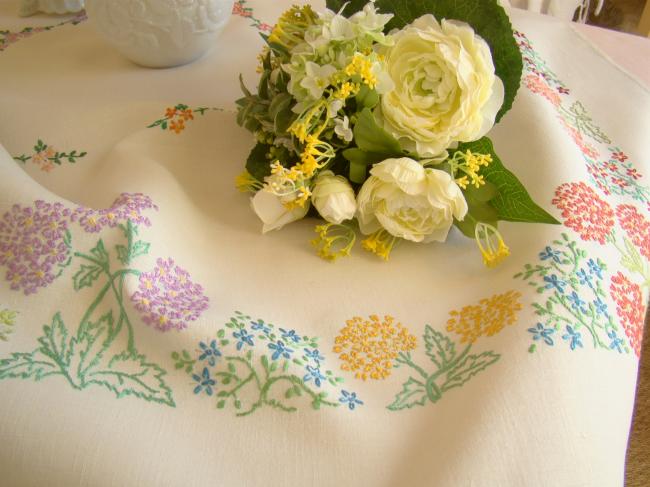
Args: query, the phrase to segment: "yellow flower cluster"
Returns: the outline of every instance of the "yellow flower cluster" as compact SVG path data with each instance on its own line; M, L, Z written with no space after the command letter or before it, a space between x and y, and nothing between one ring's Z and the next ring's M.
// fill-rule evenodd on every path
M515 291L509 291L504 294L498 294L488 298L481 299L478 305L469 305L464 307L459 311L453 310L447 323L447 331L454 332L460 335L462 343L466 342L473 343L479 336L493 336L502 330L505 326L514 324L517 319L517 312L523 308L519 301L521 294Z
M393 316L385 316L382 321L377 315L372 315L367 320L357 316L346 322L346 326L340 330L339 334L335 339L335 345L333 350L343 362L341 366L342 370L356 372L355 377L364 380L369 379L385 379L390 375L394 360L400 352L406 352L416 348L416 338L400 323L395 324Z
M456 178L455 181L462 189L466 189L469 184L473 185L477 188L485 184L484 177L479 174L480 168L487 166L492 162L492 157L488 154L474 153L468 150L465 153L457 151L449 161L454 177L458 171L464 174L460 177Z
M345 69L345 74L349 76L358 75L367 86L372 89L377 85L377 78L372 72L373 63L361 54L358 53L354 55L352 60Z
M390 254L398 239L385 230L381 229L373 233L361 242L362 248L376 255L386 261L389 259Z
M356 235L353 229L347 226L339 224L328 223L328 224L316 226L315 230L318 236L310 242L316 249L320 257L329 261L334 261L340 257L344 257L349 255L356 239Z

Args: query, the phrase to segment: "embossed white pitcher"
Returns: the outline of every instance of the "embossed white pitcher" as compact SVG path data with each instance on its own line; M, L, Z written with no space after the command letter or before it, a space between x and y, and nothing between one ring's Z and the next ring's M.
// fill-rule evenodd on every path
M125 56L136 63L148 67L168 67L181 65L192 61L203 55L212 47L231 15L234 0L86 0L86 10L89 18L101 35Z

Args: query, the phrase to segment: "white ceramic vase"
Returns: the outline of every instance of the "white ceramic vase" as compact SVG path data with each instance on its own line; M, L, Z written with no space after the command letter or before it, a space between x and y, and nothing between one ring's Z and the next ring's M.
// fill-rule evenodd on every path
M133 62L148 67L170 67L185 64L202 56L214 45L218 36L231 16L234 0L86 0L86 11L90 20L102 37Z

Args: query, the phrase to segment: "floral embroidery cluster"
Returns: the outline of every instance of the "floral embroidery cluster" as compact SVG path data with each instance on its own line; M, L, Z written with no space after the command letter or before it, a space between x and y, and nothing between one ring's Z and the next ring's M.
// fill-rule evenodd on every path
M232 14L245 18L250 19L253 23L250 25L262 32L272 32L273 26L263 22L254 16L252 8L246 6L248 0L236 0L233 6Z
M72 277L73 289L77 291L86 290L94 297L75 330L69 327L70 320L57 311L38 339L38 347L30 352L15 352L0 360L0 379L18 378L39 381L50 376L61 375L73 388L81 390L94 385L104 387L120 398L129 395L149 401L175 406L171 390L165 380L166 371L148 359L136 349L134 329L125 304L125 280L132 276L138 278L141 286L131 297L146 322L164 331L170 327L182 328L195 319L207 308L208 298L202 295L202 288L191 281L189 274L170 259L159 259L153 271L143 272L130 266L135 259L149 253L150 244L138 239L138 226L151 224L142 211L158 209L147 195L122 193L109 209L96 210L80 207L72 210L59 203L52 204L39 201L28 207L15 206L3 216L0 234L4 263L12 270L19 258L40 273L36 282L18 282L14 287L28 294L48 284L56 277L48 266L63 260L66 266L73 258L80 263ZM107 249L102 238L88 252L75 251L72 257L71 234L67 225L76 221L87 234L108 230L123 232L124 241ZM123 265L115 269L117 262Z
M15 321L17 314L17 312L5 308L0 310L0 340L4 341L8 341L8 336L13 332L15 325Z
M461 336L460 343L474 343L480 336L493 336L503 329L507 325L513 325L517 319L517 312L523 308L519 301L521 294L515 291L509 291L504 294L498 294L488 298L481 299L478 304L465 306L459 311L452 311L447 322L447 331L456 333Z
M530 350L534 351L538 342L551 346L561 340L572 350L584 347L584 332L590 338L594 348L627 353L629 349L619 335L619 329L606 302L607 294L605 290L607 265L599 259L587 258L587 253L564 233L562 239L553 241L552 245L546 246L539 254L540 263L534 265L526 264L523 271L513 276L528 282L545 301L532 303L536 314L541 320L534 326L528 329L534 343ZM628 333L628 337L632 342L632 338Z
M333 351L338 354L342 362L341 370L356 372L355 377L362 380L371 379L385 379L390 375L393 362L400 352L406 352L416 348L416 338L400 323L395 324L393 316L385 316L382 321L377 315L372 315L366 320L358 316L348 320L335 339L335 344Z
M163 118L159 119L146 127L149 128L159 127L163 130L168 130L180 134L186 127L185 123L194 119L194 115L197 114L203 115L210 109L206 107L191 108L187 105L183 104L178 104L173 107L168 107Z
M175 264L172 258L164 260L159 258L155 268L150 272L140 273L138 289L131 298L136 308L142 315L145 323L161 331L167 331L173 328L180 330L184 329L188 326L188 322L196 320L208 307L208 299L203 293L203 288L191 280L188 272Z
M641 291L638 285L632 282L619 271L616 275L611 278L610 294L616 305L616 310L631 346L637 356L640 357L643 334L644 305Z
M317 338L300 335L295 329L278 328L260 319L255 320L239 311L212 337L198 343L196 351L192 354L185 350L171 354L177 369L182 369L193 379L193 393L216 397L218 409L232 407L238 416L246 416L263 407L269 407L292 413L302 404L301 399L308 401L314 410L324 406L335 407L344 405L353 410L363 403L354 392L339 389L343 379L324 367L325 358L319 350ZM338 394L334 399L329 398L334 393Z
M19 156L14 156L13 159L23 164L29 161L38 166L42 171L49 172L53 170L56 166L60 166L65 159L71 163L76 163L78 159L87 155L86 151L78 152L75 149L70 152L60 152L53 147L44 143L40 138L33 148L34 152L32 155L23 154Z
M12 32L8 30L0 30L0 52L5 50L11 45L16 43L21 40L30 37L35 34L51 30L57 27L62 26L67 24L76 25L87 19L85 12L83 11L71 18L57 24L41 27L26 27L18 32Z
M460 343L469 342L461 351L457 349L458 344L449 337L426 324L423 336L425 347L425 354L434 366L432 372L416 363L411 351L398 352L395 368L405 368L410 376L402 385L402 390L396 394L392 403L387 406L389 410L396 411L439 401L446 392L456 387L460 387L477 374L498 361L500 355L488 350L473 354L474 343L479 336L492 336L501 331L505 326L514 324L517 320L517 314L522 308L518 300L520 294L512 290L502 294L498 294L490 298L481 299L478 304L465 306L460 311L452 310L447 325L448 329L452 322L454 327L465 319L466 324L472 323L471 329L481 331L468 336L464 334ZM462 325L461 330L469 329Z

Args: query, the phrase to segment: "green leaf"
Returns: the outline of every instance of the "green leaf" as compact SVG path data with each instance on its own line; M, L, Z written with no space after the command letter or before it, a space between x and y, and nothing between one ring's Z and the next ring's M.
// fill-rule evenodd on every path
M219 329L217 333L217 337L221 339L222 338L224 338L225 334L225 330L223 329Z
M394 401L387 407L389 410L396 411L406 408L411 408L415 406L422 406L426 403L428 398L425 386L426 385L410 377L402 386L403 388L401 392L396 395Z
M489 351L476 355L468 355L450 371L447 373L446 380L441 387L441 391L446 391L454 387L460 387L472 377L489 366L497 361L501 356Z
M10 378L33 379L37 381L48 375L61 374L62 372L58 366L46 359L40 356L40 349L30 353L13 353L7 358L0 360L0 380Z
M369 108L364 108L360 113L353 130L354 136L354 140L359 148L365 152L376 153L385 155L385 158L402 156L403 152L399 143L395 138L377 124L375 120L374 116Z
M112 343L114 338L114 318L110 310L95 322L91 322L80 328L78 336L74 341L80 348L80 362L78 368L82 376L89 370L97 366Z
M261 359L261 363L265 370L268 370L269 366L268 359L266 355L262 355L260 361Z
M107 388L116 394L118 398L130 395L150 401L175 407L171 389L165 382L164 378L166 371L156 364L148 362L145 356L137 353L122 352L111 359L106 369L90 372L87 376L87 384L96 384Z
M129 261L129 253L125 245L118 244L115 246L118 257L118 260L124 264L124 265L128 265Z
M77 291L85 287L91 287L93 282L99 277L102 272L102 268L98 266L94 265L90 265L82 264L80 270L73 276L73 280L74 290Z
M246 169L253 177L259 181L263 181L266 176L270 175L271 171L269 160L266 157L269 150L269 146L261 143L257 143L250 153L246 163Z
M46 325L43 326L44 336L37 338L40 345L39 350L45 355L49 357L56 363L66 370L69 365L74 351L74 342L68 340L68 331L58 311L52 318L52 322L50 326Z
M363 107L371 109L375 107L379 102L380 98L376 90L370 88L365 84L361 86L359 91L355 97L358 107Z
M425 330L424 337L426 353L437 367L440 369L444 369L452 362L456 355L455 349L455 345L448 337L433 329L430 325L426 325Z
M476 141L460 144L457 150L463 152L469 149L473 152L492 155L492 162L486 167L481 168L480 174L497 189L499 194L490 199L490 203L497 211L499 220L520 222L559 224L557 220L533 201L523 185L512 172L505 168L499 157L495 153L492 143L489 138L484 137Z
M216 407L219 409L223 409L225 406L226 401L222 399L223 400L218 401Z
M104 246L102 239L99 239L95 247L90 250L91 253L100 264L107 264L109 260L108 254Z
M433 14L436 19L453 19L462 21L471 25L476 33L486 41L491 51L496 74L504 84L504 102L496 118L498 122L511 107L519 87L523 66L521 54L516 42L508 16L496 0L407 0L378 0L374 3L380 11L386 13L394 13L394 17L386 26L386 33L394 28L401 28L424 14ZM363 0L353 0L349 2L342 0L326 0L327 7L337 12L347 3L343 15L349 16L362 9L367 2Z

